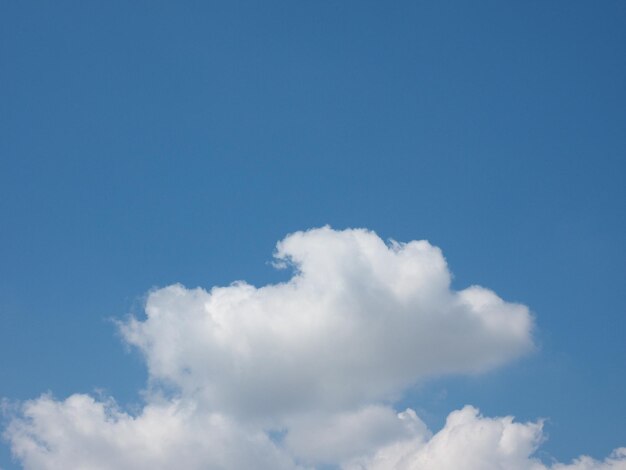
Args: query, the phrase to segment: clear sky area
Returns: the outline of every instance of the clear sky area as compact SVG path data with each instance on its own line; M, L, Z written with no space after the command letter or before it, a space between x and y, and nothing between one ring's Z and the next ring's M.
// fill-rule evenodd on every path
M0 398L2 406L0 469L69 469L80 458L72 445L91 446L84 432L61 425L104 405L108 426L145 419L149 410L170 410L184 432L197 436L218 411L232 421L233 428L210 427L205 441L238 448L253 430L265 446L249 455L273 455L268 468L415 468L372 463L397 434L399 442L419 442L422 423L435 435L453 425L450 413L461 409L466 423L513 415L516 423L544 423L533 435L531 457L546 467L587 455L600 462L626 441L626 1L187 1L4 1L0 2ZM323 436L365 421L375 429L358 443L317 442ZM100 468L152 468L147 460L106 462ZM184 468L246 468L244 463L207 463ZM407 407L415 411L401 417L416 424L408 431L392 423ZM182 434L187 456L203 446ZM190 425L178 403L200 410ZM415 463L433 448L415 444ZM144 450L139 431L124 441ZM584 468L624 469L626 457L605 466ZM60 430L67 442L45 433L46 426ZM29 442L47 447L45 455L28 448ZM220 332L209 332L208 314Z

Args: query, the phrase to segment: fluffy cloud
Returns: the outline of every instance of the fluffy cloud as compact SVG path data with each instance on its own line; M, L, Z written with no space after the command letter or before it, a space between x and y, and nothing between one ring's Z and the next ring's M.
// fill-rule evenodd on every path
M289 282L257 288L242 282L208 291L174 285L151 293L147 299L145 319L132 321L122 327L126 340L143 351L152 379L166 381L210 408L258 416L273 416L303 410L337 410L396 397L406 387L427 376L452 373L481 371L498 365L522 354L531 347L532 318L524 305L506 303L491 291L476 286L457 292L450 289L450 273L440 250L424 241L385 244L376 234L365 230L335 231L327 227L290 235L278 244L275 256L278 262L292 265L296 273Z
M440 250L424 241L385 244L376 234L365 230L336 231L326 227L290 235L276 245L276 265L293 267L294 275L288 282L258 288L241 282L207 291L174 285L149 293L143 318L134 318L120 325L125 340L143 353L149 372L149 389L144 409L134 416L123 411L112 401L98 401L87 395L74 395L60 402L48 396L24 403L4 433L15 456L27 470L88 469L104 470L157 469L295 469L333 466L347 470L479 469L536 470L625 470L626 451L620 450L603 462L584 457L568 465L557 464L547 467L532 456L542 439L542 423L515 423L512 418L484 418L471 406L452 413L443 429L433 435L412 409L398 414L389 404L413 384L425 378L452 373L477 373L510 361L531 349L533 321L526 306L505 302L490 290L476 286L459 291L450 289L450 274Z
M113 402L99 402L86 395L73 395L61 403L45 396L24 404L21 418L13 420L5 433L11 442L13 452L27 470L55 470L74 469L97 470L135 470L140 469L169 470L174 468L195 469L291 469L297 468L288 456L279 450L262 431L248 428L221 414L199 412L193 405L176 402L147 405L138 417L133 417L119 410Z
M373 406L359 411L301 421L288 431L283 443L273 442L265 432L215 413L206 413L177 402L147 405L137 418L122 412L112 403L97 402L85 395L75 395L60 403L46 396L24 404L22 417L13 421L6 433L12 444L13 452L27 470L63 470L70 468L93 470L127 470L184 468L188 470L238 469L301 470L314 468L319 464L333 464L344 470L514 470L626 470L626 449L619 449L602 462L584 456L569 464L546 465L531 456L543 439L541 423L515 423L512 417L486 418L479 415L477 410L469 406L450 414L443 429L433 436L411 409L396 415L386 408ZM301 460L305 465L296 465L295 460Z
M582 457L569 464L556 464L548 466L531 456L543 440L542 423L515 423L512 417L486 418L479 415L478 410L469 406L450 414L443 429L426 441L419 433L415 438L395 442L376 451L373 457L356 459L344 466L345 470L455 470L459 469L470 470L626 470L626 448L616 450L612 455L603 462L597 461L589 457Z

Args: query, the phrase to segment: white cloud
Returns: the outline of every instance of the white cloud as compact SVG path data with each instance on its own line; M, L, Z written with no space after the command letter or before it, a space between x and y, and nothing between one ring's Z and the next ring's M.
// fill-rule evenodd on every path
M377 450L373 456L365 458L357 458L343 466L345 470L472 470L626 470L626 448L617 450L608 458L602 462L584 456L569 464L556 464L547 466L532 456L543 439L542 423L515 423L512 417L492 418L481 417L475 408L467 406L461 410L455 411L449 415L444 428L425 442L421 434L412 439L399 440Z
M179 468L188 470L203 469L294 469L295 465L285 453L280 451L261 430L248 428L221 414L200 412L192 405L173 402L147 405L138 417L133 417L119 410L114 403L99 402L86 395L74 395L63 401L56 401L46 396L24 404L21 418L12 421L5 434L10 439L13 452L27 470L57 470L74 469L97 470L135 470L139 469L164 470Z
M450 288L450 274L440 250L424 241L385 244L376 234L365 230L335 231L327 227L291 235L277 244L276 262L293 266L295 273L289 282L257 288L242 282L208 291L175 285L154 291L147 297L145 318L131 320L121 326L126 341L140 349L148 365L150 390L144 408L136 416L124 412L112 401L102 402L85 395L74 395L61 402L47 396L25 403L4 432L14 454L27 470L57 470L73 468L101 470L160 469L294 469L331 464L350 470L476 469L539 470L625 470L626 452L620 450L602 463L585 457L570 464L546 467L532 456L543 438L541 423L515 423L512 418L483 418L471 407L451 413L444 428L433 436L412 410L397 414L390 405L411 385L427 377L453 373L473 373L494 368L531 350L533 321L526 306L505 302L494 293L477 285L457 292Z
M386 244L374 233L364 230L335 231L327 227L290 235L277 245L276 260L292 263L297 273L289 282L257 288L241 282L207 291L175 285L150 293L146 306L147 319L130 321L123 329L127 341L137 346L145 356L152 378L167 381L179 388L184 396L190 396L209 407L236 413L271 416L309 409L339 410L395 397L409 385L430 375L481 371L496 366L520 355L531 347L532 318L525 306L505 302L489 290L474 286L459 292L450 289L450 274L440 250L424 241Z
M206 413L178 402L147 405L137 418L122 412L112 403L98 402L85 395L75 395L60 403L46 396L25 404L21 418L13 420L5 435L11 440L14 454L27 470L64 470L68 468L91 470L130 470L183 468L187 470L238 469L295 470L314 467L298 466L294 460L298 459L308 464L333 463L345 470L519 470L626 470L626 448L617 450L603 462L584 456L569 464L545 465L532 455L543 440L542 423L515 423L512 417L488 418L480 416L477 410L469 406L450 414L443 429L433 436L411 409L395 415L387 407L373 406L355 412L317 418L296 419L284 440L284 445L276 444L261 430L216 413Z

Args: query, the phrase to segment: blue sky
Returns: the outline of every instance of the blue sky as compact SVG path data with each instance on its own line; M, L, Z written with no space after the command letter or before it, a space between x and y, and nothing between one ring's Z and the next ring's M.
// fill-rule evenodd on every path
M102 389L125 407L139 402L148 375L142 357L124 344L113 320L140 313L148 290L178 282L188 287L226 285L239 278L257 286L287 279L289 274L271 267L274 244L292 232L330 224L334 228L364 227L399 241L426 239L443 250L457 290L476 284L486 286L508 301L526 304L536 318L535 352L486 374L433 379L404 394L401 404L415 408L430 428L440 429L448 412L470 403L490 417L511 414L524 421L546 418L547 439L538 456L566 461L584 453L600 459L626 443L626 319L625 184L626 164L626 3L618 1L487 2L119 2L3 2L0 6L0 211L0 396L15 403L50 392L57 398ZM4 444L0 453L1 468L19 468Z

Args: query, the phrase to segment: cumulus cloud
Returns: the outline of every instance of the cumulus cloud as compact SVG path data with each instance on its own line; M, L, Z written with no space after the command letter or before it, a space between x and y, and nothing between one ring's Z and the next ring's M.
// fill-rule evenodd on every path
M583 457L567 465L557 464L547 467L532 456L543 437L541 423L515 423L512 418L484 418L471 406L451 413L443 429L433 435L412 409L397 413L391 405L411 385L430 377L453 373L477 373L503 364L532 349L533 320L526 306L506 302L486 288L474 286L458 291L450 288L450 273L441 251L425 241L386 243L372 232L360 229L339 231L327 227L291 234L276 245L276 265L290 266L294 272L290 281L258 288L241 281L225 287L187 289L179 284L152 291L147 298L144 316L120 324L124 339L143 353L149 372L149 388L145 406L136 416L125 412L112 401L98 401L87 395L74 395L60 402L47 395L25 403L4 432L15 456L27 470L88 469L268 469L341 468L347 470L416 469L625 470L626 450L619 450L603 462Z
M344 466L345 470L459 470L555 470L626 470L626 448L618 449L608 458L602 462L588 457L582 457L569 464L555 464L547 466L532 456L543 439L542 422L520 423L514 422L513 417L489 418L480 416L478 410L470 406L450 413L443 429L424 442L422 434L412 439L400 440L377 450L373 456L368 458L358 458Z
M281 413L313 409L335 410L395 397L406 387L427 376L485 370L517 357L531 347L532 318L525 306L505 302L490 290L475 286L458 292L450 290L450 274L441 250L424 241L385 244L375 233L364 230L336 231L327 227L290 235L277 245L276 260L292 265L296 273L289 282L257 288L242 282L208 291L174 285L151 293L147 299L145 319L134 319L123 327L124 337L144 354L152 378L168 382L209 407L236 413L276 416Z
M501 470L626 470L626 448L618 449L603 462L582 456L569 464L546 465L532 456L543 439L542 423L515 423L512 417L492 418L481 417L475 408L468 406L450 414L443 429L433 436L411 409L396 415L384 407L370 407L357 412L324 417L298 423L288 433L282 444L272 441L265 432L216 413L206 413L178 402L146 406L139 417L133 417L121 411L111 402L103 403L85 395L75 395L60 403L46 396L24 404L22 417L13 421L6 432L16 456L27 470L60 470L70 468L94 470L122 470L183 468L187 470L240 469L312 470L319 464L334 464L342 470Z
M83 469L88 470L132 470L143 469L170 470L174 468L193 469L291 469L297 468L288 456L279 450L261 430L250 429L222 414L199 412L192 404L176 401L158 404L148 404L137 418L124 413L112 402L99 402L86 395L74 395L63 401L56 401L46 396L24 404L21 417L12 421L5 434L10 439L13 452L26 469L39 470Z

